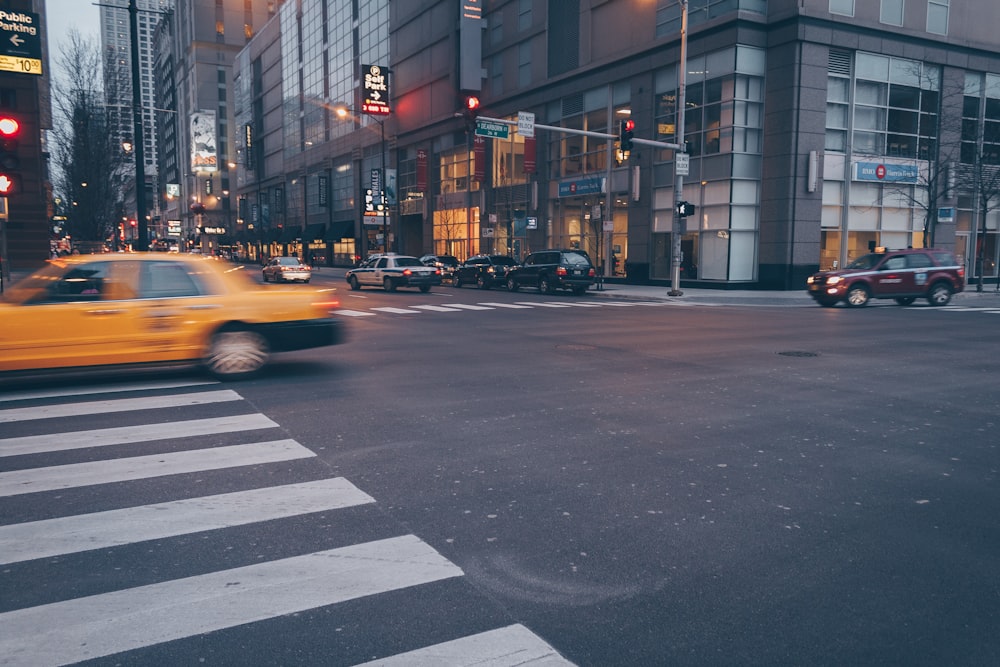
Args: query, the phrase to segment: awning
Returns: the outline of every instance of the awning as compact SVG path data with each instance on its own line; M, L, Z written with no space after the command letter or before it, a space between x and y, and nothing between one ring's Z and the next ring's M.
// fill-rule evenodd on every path
M309 243L314 241L321 240L324 238L325 223L318 223L316 224L309 224L302 236L303 243Z
M302 231L301 226L289 226L284 228L284 230L278 240L281 243L290 243L299 239Z
M354 221L333 222L322 239L326 241L338 241L345 238L354 238Z

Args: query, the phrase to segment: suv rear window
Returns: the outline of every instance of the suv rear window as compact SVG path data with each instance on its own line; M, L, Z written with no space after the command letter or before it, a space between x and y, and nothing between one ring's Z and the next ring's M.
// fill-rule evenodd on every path
M563 261L567 264L573 265L590 266L590 259L584 254L575 252L567 252L563 254Z

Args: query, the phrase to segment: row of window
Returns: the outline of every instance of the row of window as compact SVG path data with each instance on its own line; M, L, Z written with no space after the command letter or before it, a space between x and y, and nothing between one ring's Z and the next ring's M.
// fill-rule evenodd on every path
M927 32L942 35L948 35L950 0L928 0L927 4L926 27ZM905 0L880 0L880 9L879 18L881 23L896 26L903 26L904 20ZM830 0L829 11L834 14L854 17L856 0ZM865 3L870 0L861 0Z

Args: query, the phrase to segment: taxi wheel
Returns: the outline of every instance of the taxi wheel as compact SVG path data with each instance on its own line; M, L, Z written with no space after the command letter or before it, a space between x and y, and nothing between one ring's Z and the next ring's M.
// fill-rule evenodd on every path
M950 302L952 295L951 289L947 284L938 282L934 285L928 294L927 301L933 306L945 306Z
M249 376L258 371L266 364L269 354L267 341L261 334L248 330L222 330L213 336L205 362L209 372L219 378L230 379Z
M355 291L360 290L360 284L356 276L351 275L349 282L350 289Z
M855 285L848 289L846 296L846 302L849 307L863 307L868 303L870 296L866 287L862 285Z

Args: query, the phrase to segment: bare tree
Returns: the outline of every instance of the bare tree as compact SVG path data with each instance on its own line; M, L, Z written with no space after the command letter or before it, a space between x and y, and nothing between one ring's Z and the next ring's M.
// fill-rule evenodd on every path
M53 159L53 182L57 194L68 203L66 229L76 242L104 242L114 230L124 211L123 195L130 170L116 130L115 119L122 111L114 105L109 105L103 77L98 74L109 65L98 46L74 29L70 31L67 41L60 54L60 75L53 82L54 125L49 142Z

